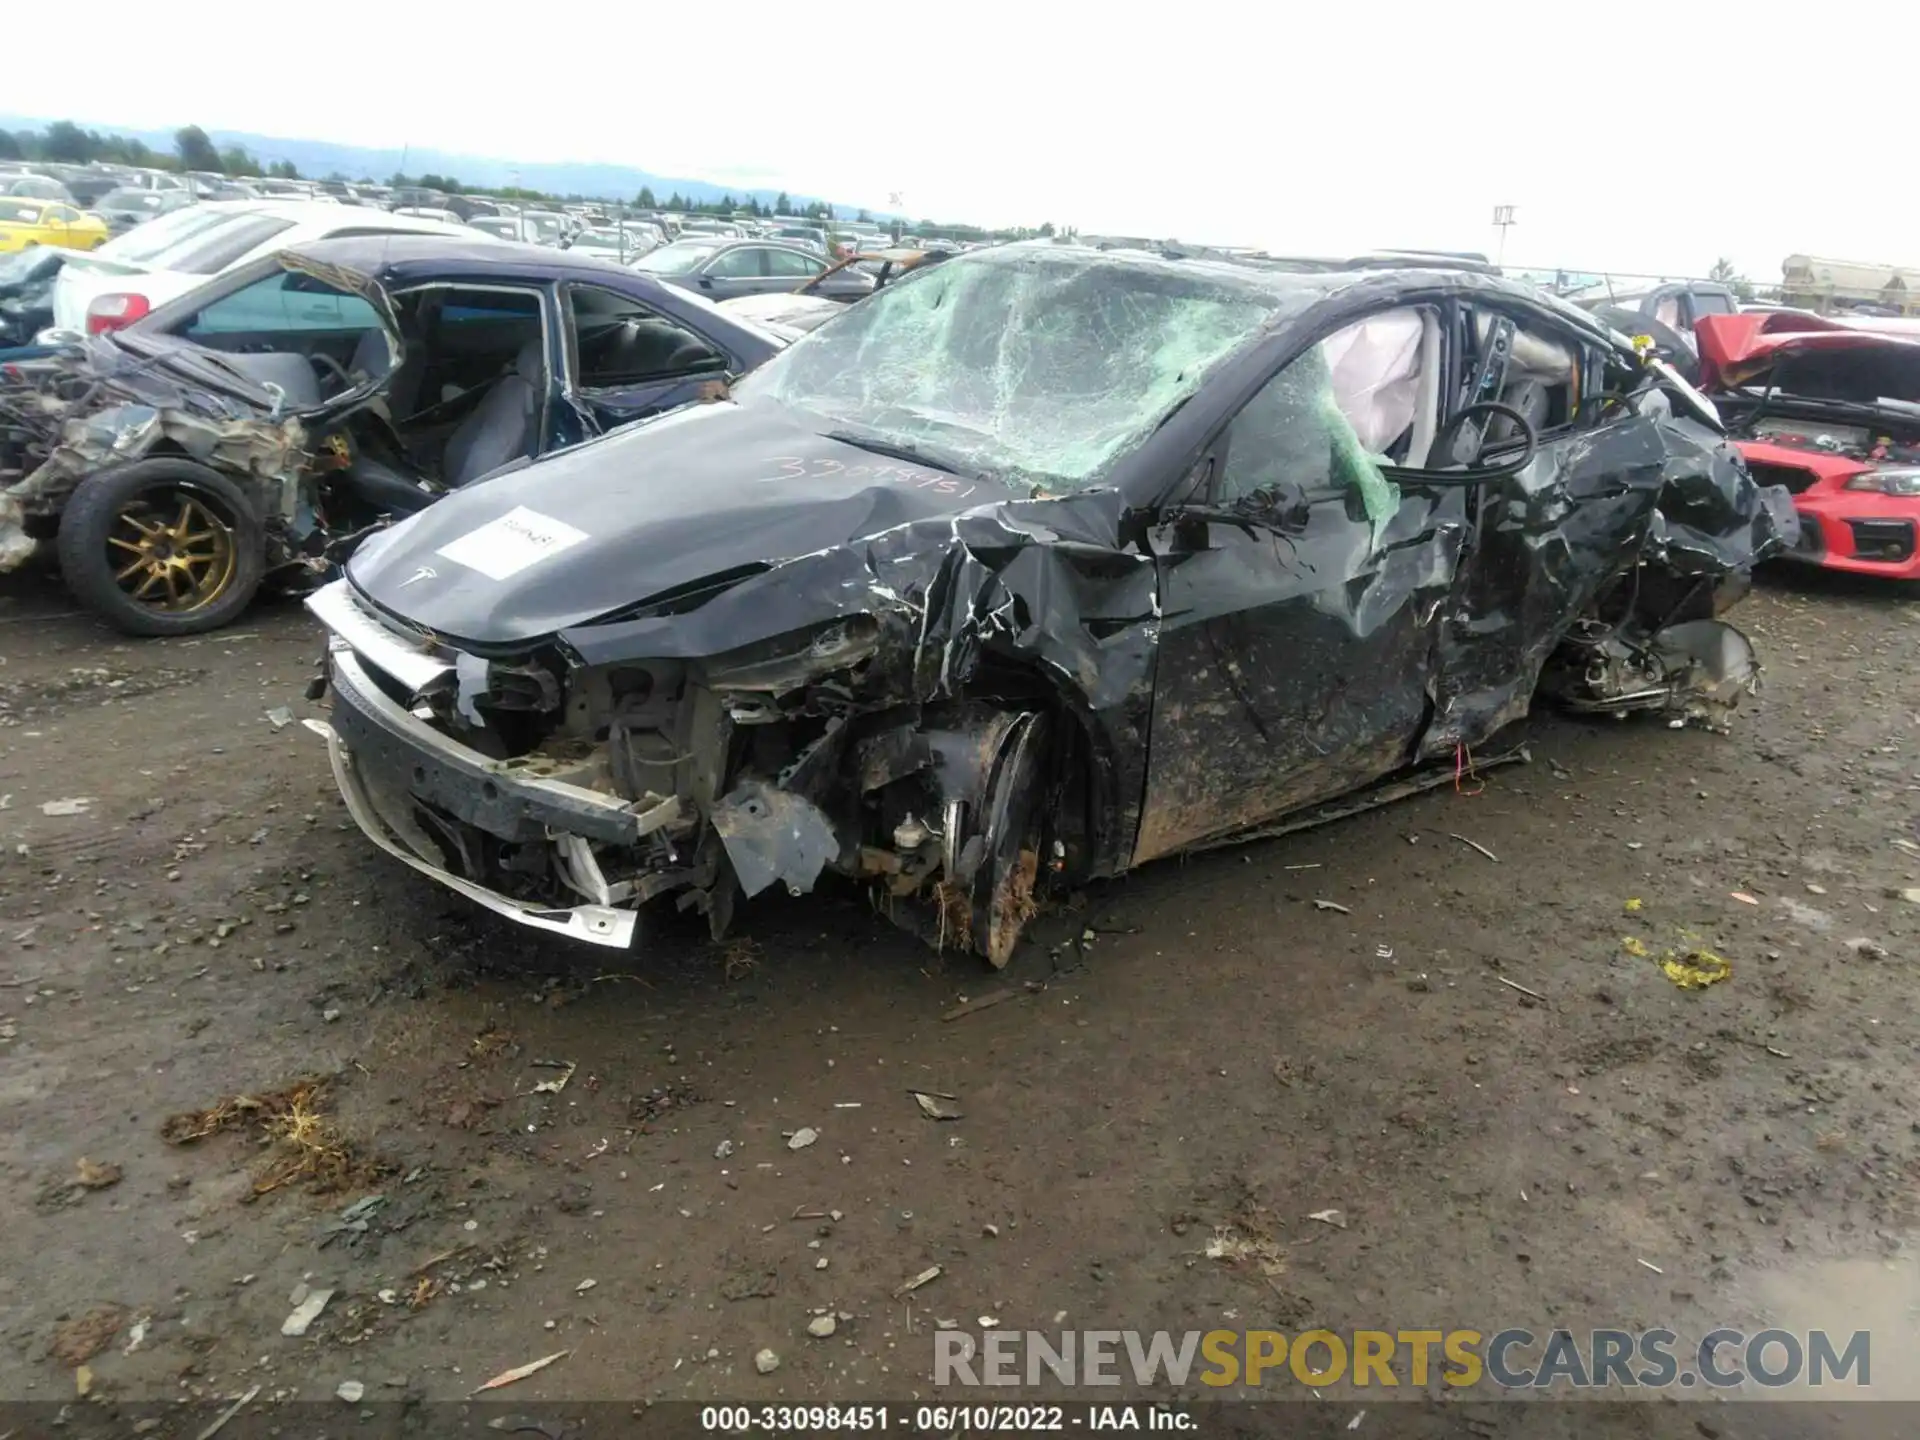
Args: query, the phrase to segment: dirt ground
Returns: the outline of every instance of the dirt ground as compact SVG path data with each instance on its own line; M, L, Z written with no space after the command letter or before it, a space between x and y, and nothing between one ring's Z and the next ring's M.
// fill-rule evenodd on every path
M176 1398L329 1399L348 1380L375 1398L459 1398L505 1367L570 1352L506 1393L524 1410L590 1400L927 1398L933 1324L1136 1329L1574 1326L1874 1328L1877 1391L1917 1395L1912 1259L1920 1153L1915 968L1920 886L1918 607L1885 592L1796 573L1769 578L1735 616L1760 647L1767 683L1730 738L1642 723L1534 722L1532 761L1311 833L1150 867L1055 915L1003 976L920 947L849 891L743 905L734 944L674 920L644 956L542 943L412 876L352 830L303 715L319 641L293 604L268 606L229 634L127 643L79 614L46 576L12 576L0 596L0 1297L0 1400L73 1401L82 1359L90 1406ZM1730 979L1689 992L1662 973L1660 954L1705 949L1731 961ZM304 1338L281 1335L299 1287L335 1292ZM961 1119L925 1117L908 1089L951 1095ZM952 1006L1012 988L1013 999L946 1020ZM903 1300L894 1291L933 1265L941 1275ZM197 1116L231 1095L261 1103Z

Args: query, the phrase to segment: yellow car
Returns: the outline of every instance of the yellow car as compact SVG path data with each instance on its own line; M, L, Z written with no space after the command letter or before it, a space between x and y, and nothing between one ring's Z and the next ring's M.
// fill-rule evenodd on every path
M0 196L0 253L16 252L42 244L91 251L109 238L109 231L101 220L64 203L21 197Z

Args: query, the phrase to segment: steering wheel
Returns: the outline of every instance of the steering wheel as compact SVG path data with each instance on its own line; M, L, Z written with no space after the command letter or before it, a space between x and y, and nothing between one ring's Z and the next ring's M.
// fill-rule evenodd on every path
M1523 441L1523 450L1517 459L1504 462L1496 468L1499 474L1510 474L1524 468L1538 452L1538 434L1526 416L1514 408L1499 402L1483 401L1470 404L1457 412L1436 437L1430 454L1448 455L1466 422L1477 415L1502 416L1514 422ZM1471 459L1459 463L1462 468L1471 468L1480 455L1477 450Z
M316 352L308 356L309 361L324 378L330 375L338 380L343 391L353 388L353 382L347 369L331 356L324 353Z

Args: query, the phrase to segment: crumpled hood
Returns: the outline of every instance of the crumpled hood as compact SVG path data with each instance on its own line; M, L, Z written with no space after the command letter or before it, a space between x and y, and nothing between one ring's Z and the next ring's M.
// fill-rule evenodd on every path
M347 566L353 585L384 610L443 637L487 647L523 644L711 577L829 549L891 528L1014 498L1007 487L893 459L821 436L778 405L721 403L690 406L455 493L363 545Z
M1920 362L1920 340L1846 324L1814 314L1795 311L1777 311L1704 316L1694 326L1703 365L1702 388L1710 391L1731 386L1763 384L1785 357L1822 351L1880 352L1890 369L1910 369Z

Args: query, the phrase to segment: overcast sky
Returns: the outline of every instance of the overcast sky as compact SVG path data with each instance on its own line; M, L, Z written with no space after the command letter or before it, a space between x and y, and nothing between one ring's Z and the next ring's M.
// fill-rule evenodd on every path
M417 0L331 0L321 8L215 4L90 8L83 35L69 7L27 3L7 7L7 110L135 127L201 126L376 146L407 144L512 160L605 161L726 184L780 186L882 208L897 191L910 214L991 224L1040 223L1307 252L1402 246L1495 251L1494 205L1518 207L1505 255L1508 264L1699 274L1723 254L1756 279L1773 280L1789 252L1920 265L1911 157L1917 109L1898 73L1915 54L1920 11L1844 0L1766 8L1677 0L1654 6L1368 3L1294 6L969 0L963 4L821 7L733 0L674 5L449 6Z

